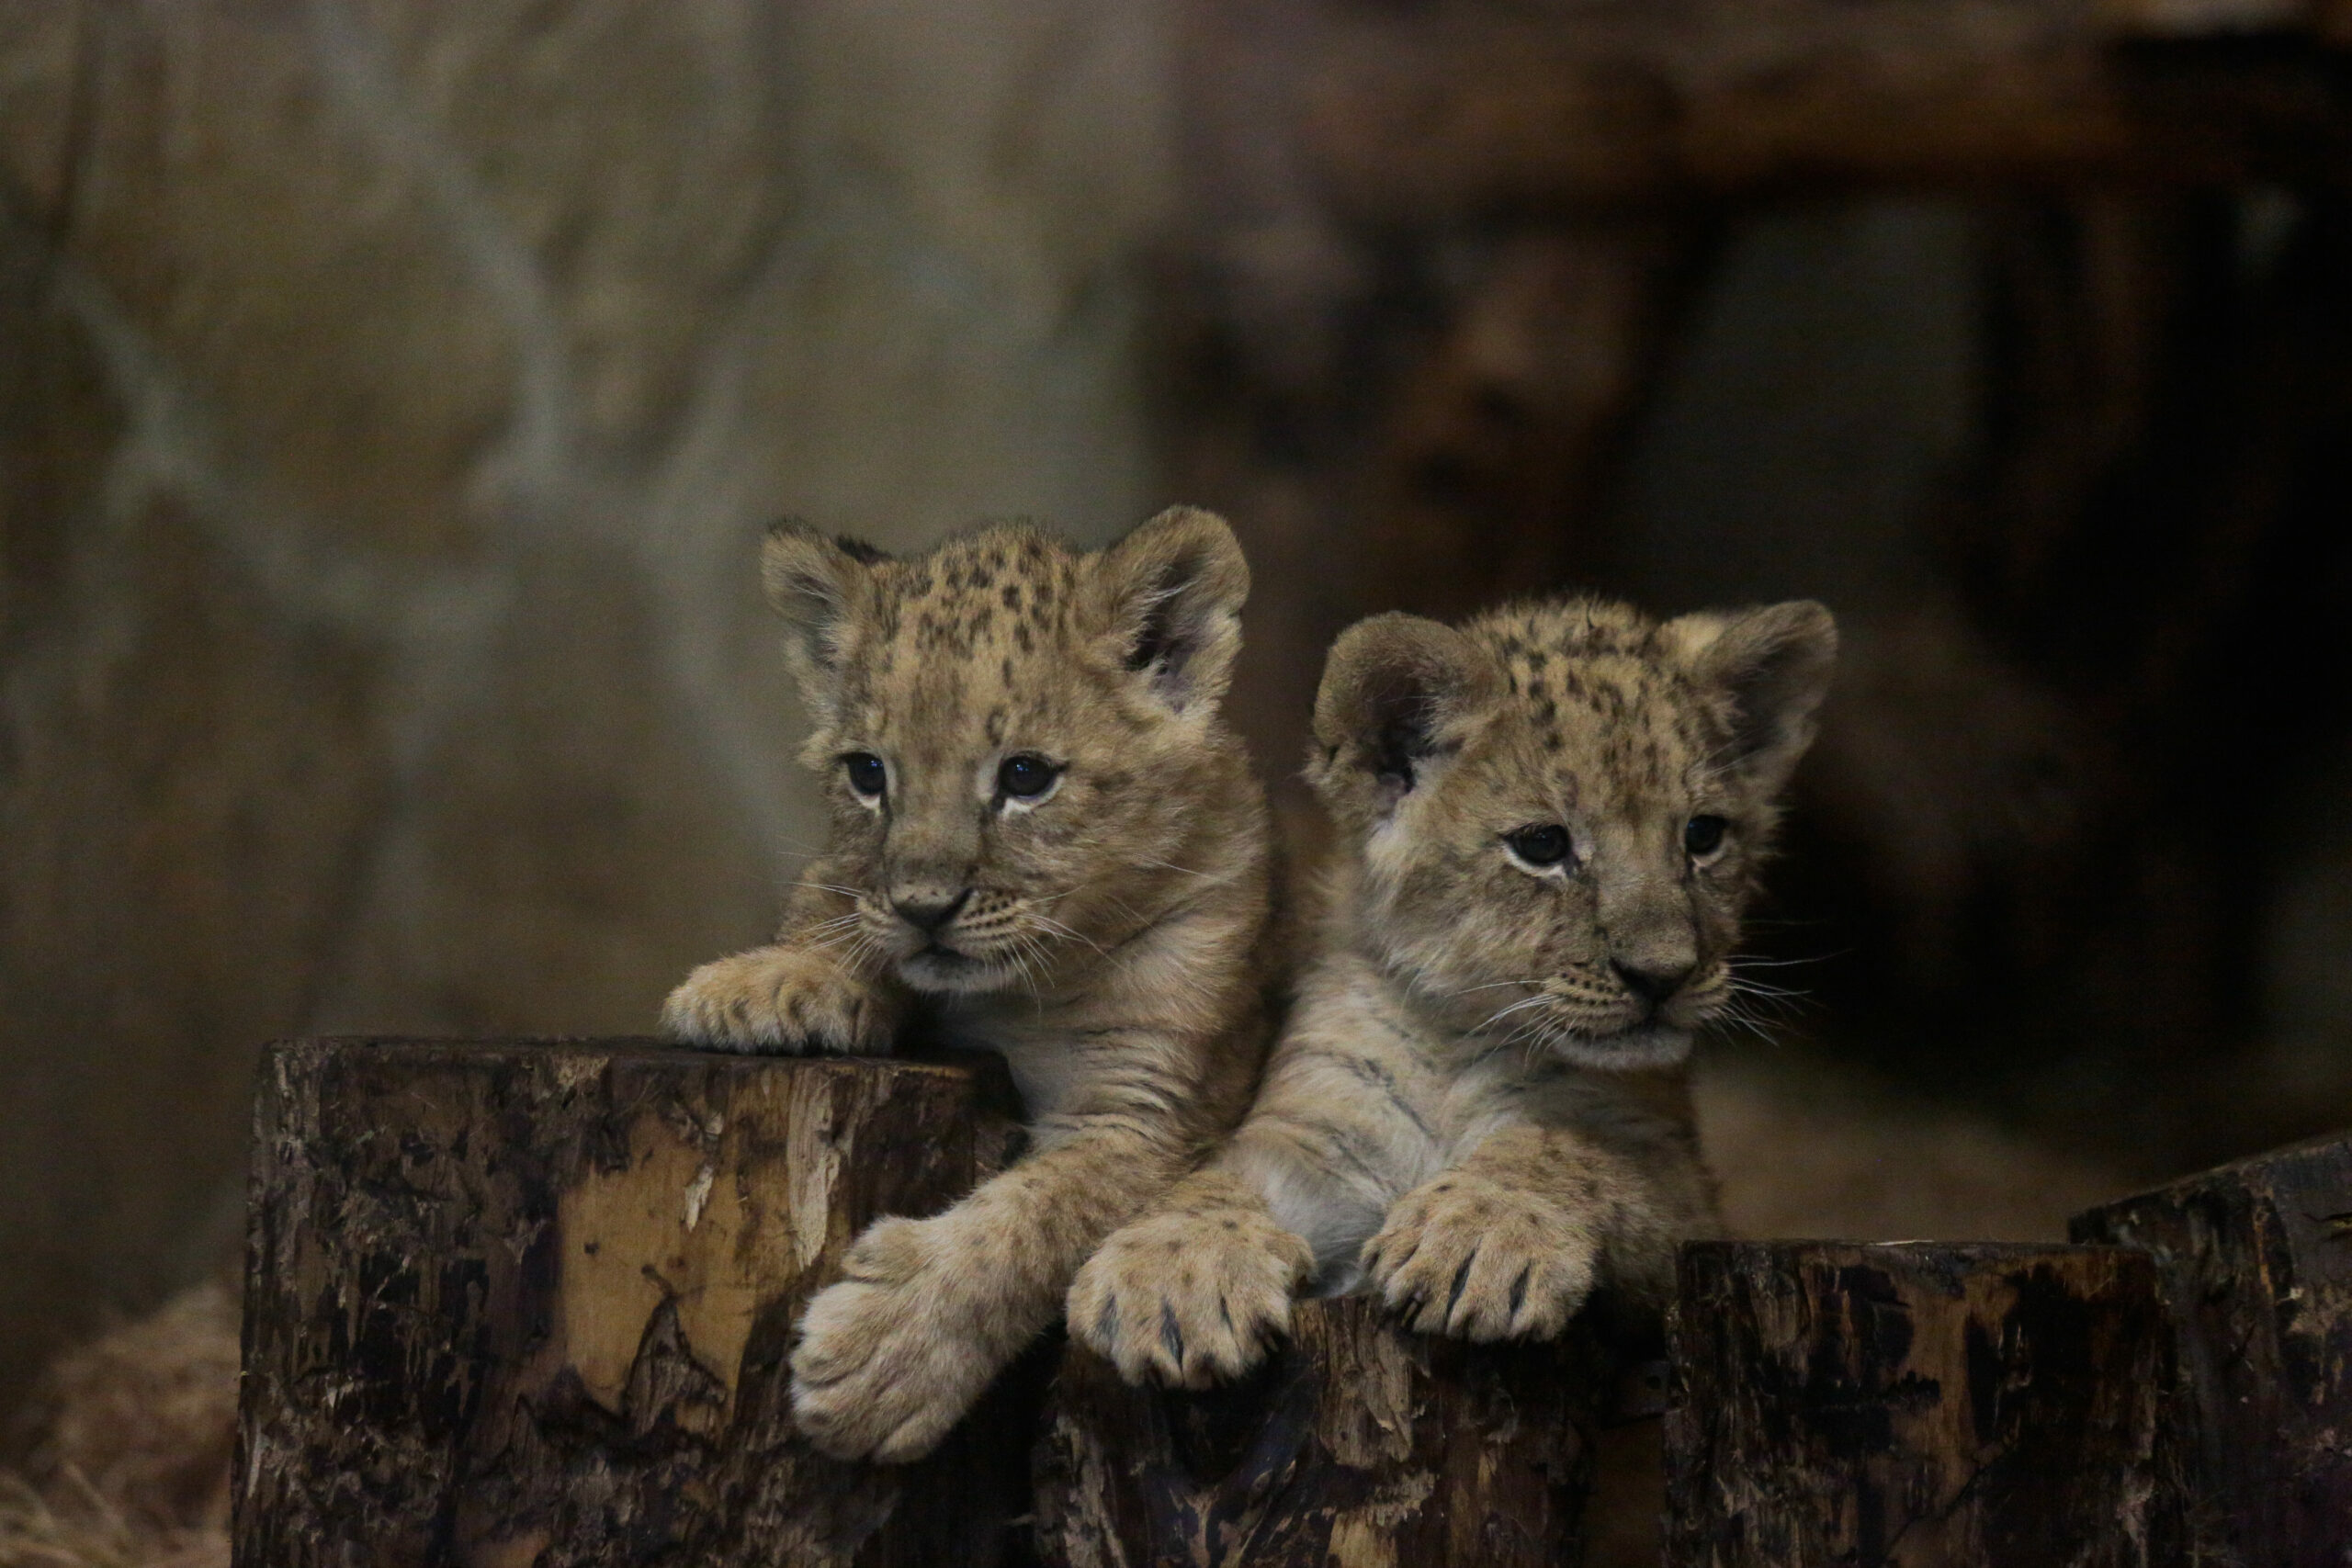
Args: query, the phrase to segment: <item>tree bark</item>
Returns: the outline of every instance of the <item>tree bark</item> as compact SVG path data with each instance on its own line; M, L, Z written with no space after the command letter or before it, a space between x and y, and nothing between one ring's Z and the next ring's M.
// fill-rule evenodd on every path
M2289 1568L2341 1563L2352 1528L2352 1141L2337 1137L2274 1152L2094 1209L2074 1220L2075 1238L2148 1248L2164 1269L2181 1340L2179 1390L2192 1455L2190 1518L2206 1560Z
M1300 1303L1291 1342L1250 1382L1198 1394L1132 1388L1105 1360L1071 1346L1051 1389L1038 1455L1038 1551L1046 1563L1124 1568L1167 1563L1257 1568L1532 1567L1578 1562L1593 1459L1591 1436L1607 1381L1607 1357L1582 1324L1551 1345L1480 1347L1409 1333L1365 1297Z
M2175 1351L2153 1258L2122 1248L1993 1245L1706 1242L1685 1247L1679 1261L1679 1301L1668 1330L1675 1374L1667 1420L1669 1561L1684 1568L1781 1568L1790 1563L2022 1568L2142 1568L2180 1560L2179 1464L2167 1434L2167 1390Z
M455 1043L323 1039L275 1045L264 1063L256 1108L235 1541L240 1568L634 1564L995 1564L1026 1501L1025 1454L974 1437L990 1419L985 1408L932 1460L904 1470L837 1462L815 1454L793 1429L786 1360L794 1318L860 1228L877 1214L935 1213L1000 1163L1010 1122L983 1111L984 1089L965 1068L886 1061L731 1056L628 1042Z

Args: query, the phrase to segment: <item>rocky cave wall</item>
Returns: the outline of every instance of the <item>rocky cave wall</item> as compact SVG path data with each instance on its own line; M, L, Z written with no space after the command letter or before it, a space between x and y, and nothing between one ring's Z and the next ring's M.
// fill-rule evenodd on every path
M1099 536L1151 502L1132 362L1139 253L1165 192L1160 19L1150 0L0 0L0 1390L102 1307L134 1311L224 1256L237 1235L247 1075L259 1042L295 1032L388 1029L453 1032L640 1031L691 962L757 939L812 812L791 757L799 729L753 581L759 529L787 512L903 547L978 515L1033 514Z

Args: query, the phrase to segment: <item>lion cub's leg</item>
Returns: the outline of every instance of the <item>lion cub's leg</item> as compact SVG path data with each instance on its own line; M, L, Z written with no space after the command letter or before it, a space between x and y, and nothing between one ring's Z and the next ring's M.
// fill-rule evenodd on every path
M1657 1149L1638 1159L1572 1130L1521 1124L1490 1133L1458 1161L1399 1200L1362 1253L1369 1286L1417 1330L1477 1340L1548 1337L1560 1332L1602 1279L1645 1300L1663 1299L1677 1241L1708 1228L1705 1179L1694 1157Z
M1127 1381L1197 1388L1250 1371L1289 1328L1291 1300L1310 1284L1330 1292L1353 1288L1356 1253L1401 1187L1376 1179L1380 1165L1408 1173L1428 1168L1427 1142L1391 1106L1334 1090L1330 1077L1357 1057L1333 1055L1295 1040L1285 1045L1245 1124L1204 1168L1181 1183L1167 1201L1112 1236L1080 1271L1067 1303L1072 1335L1115 1364ZM1361 1151L1383 1147L1393 1156L1366 1165Z
M662 1029L672 1039L748 1052L831 1051L855 1054L882 1054L888 1049L902 1010L895 989L858 973L825 951L786 941L699 965L667 998L662 1010Z
M1074 1118L1069 1134L983 1184L961 1203L931 1219L886 1218L871 1225L849 1249L842 1280L820 1292L806 1310L792 1362L795 1417L818 1447L835 1456L901 1462L929 1452L1019 1351L1050 1325L1080 1263L1109 1233L1163 1195L1182 1167L1182 1140L1141 1133L1131 1115Z

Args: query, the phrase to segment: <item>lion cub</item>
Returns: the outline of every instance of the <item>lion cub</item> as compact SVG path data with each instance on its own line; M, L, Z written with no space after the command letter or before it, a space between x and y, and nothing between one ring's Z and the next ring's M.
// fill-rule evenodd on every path
M1675 1244L1713 1228L1713 1189L1697 1152L1684 1068L1693 1031L1727 1008L1738 987L1728 955L1776 819L1776 798L1811 739L1836 655L1833 620L1812 602L1656 623L1622 605L1580 600L1507 608L1454 628L1400 614L1358 623L1331 649L1317 699L1309 777L1333 816L1340 849L1322 938L1255 1103L1237 1134L1151 1213L1114 1234L1073 1283L1070 1330L1133 1379L1195 1387L1248 1371L1288 1324L1295 1292L1375 1292L1419 1330L1481 1340L1555 1335L1599 1285L1654 1310L1669 1290Z
M1213 514L1181 509L1160 514L1101 553L1076 554L1024 525L987 526L908 561L786 525L764 546L764 584L792 630L787 650L816 726L802 760L824 773L833 817L829 844L791 895L776 942L699 967L667 1000L663 1023L676 1038L742 1050L883 1052L917 1010L949 1041L1001 1052L1024 1099L1031 1141L1026 1156L942 1215L878 1220L850 1248L843 1279L811 1300L792 1361L794 1413L817 1446L840 1457L908 1461L930 1451L1005 1364L1055 1319L1076 1269L1105 1235L1158 1198L1243 1111L1268 1039L1269 840L1265 803L1242 747L1219 716L1249 574L1233 533Z

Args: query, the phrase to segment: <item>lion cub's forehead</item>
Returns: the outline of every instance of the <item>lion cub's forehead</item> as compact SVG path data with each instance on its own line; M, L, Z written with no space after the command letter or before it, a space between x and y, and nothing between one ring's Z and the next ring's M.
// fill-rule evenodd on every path
M1080 599L1080 559L1060 544L1023 525L1004 524L949 540L922 558L876 565L871 607L852 660L858 680L845 707L861 730L954 750L1015 742L1080 694L1079 650L1087 635Z
M1679 800L1691 787L1722 741L1724 717L1713 698L1689 677L1659 625L1627 606L1593 600L1497 612L1467 629L1497 657L1506 677L1505 708L1525 756L1541 756L1555 793L1564 804L1631 808L1659 799Z
M910 663L931 670L977 661L990 654L1024 655L1067 648L1073 642L1079 599L1079 561L1063 546L1023 526L1001 525L948 540L924 557L876 566L872 655L878 671Z

